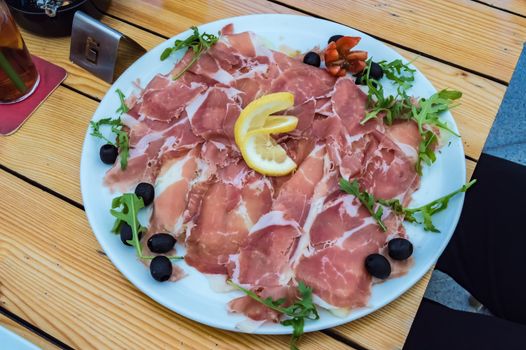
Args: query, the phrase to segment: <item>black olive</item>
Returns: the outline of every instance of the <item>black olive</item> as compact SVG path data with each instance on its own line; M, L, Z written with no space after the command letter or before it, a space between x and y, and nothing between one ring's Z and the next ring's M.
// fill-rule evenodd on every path
M413 245L409 240L401 238L394 238L388 242L388 252L390 257L395 260L404 260L408 258L412 255L413 251Z
M378 80L382 79L382 78L384 74L382 67L379 64L375 62L371 62L369 77L373 79Z
M379 254L372 254L366 257L365 263L365 267L370 274L374 277L381 279L385 279L390 276L391 271L391 267L389 261L383 255Z
M371 62L370 70L369 74L369 78L376 80L381 80L384 74L383 70L379 64L375 62ZM367 67L362 71L360 72L355 75L356 78L355 83L357 85L366 85L366 81L363 78L364 74L367 74ZM372 86L377 87L377 85L374 81Z
M362 71L355 75L356 78L355 83L357 85L366 85L366 83L363 77L364 72ZM378 86L376 82L372 81L371 83L373 87L377 88L377 86Z
M106 164L114 164L116 159L117 159L118 153L118 149L114 145L108 144L104 144L106 145L101 146L99 153L101 161Z
M131 246L127 241L132 240L133 238L132 228L126 222L122 222L120 228L120 238L122 242L126 245ZM138 235L139 240L141 240L142 236L142 232L139 232Z
M342 37L344 36L342 35L334 35L330 37L328 41L328 44L334 41L335 42Z
M357 85L365 85L365 81L361 78L363 78L363 71L355 75L356 78L355 83Z
M319 67L321 63L320 55L314 52L308 52L304 57L303 61L304 63L312 66Z
M167 233L159 233L155 234L148 239L147 244L150 250L155 253L165 253L169 251L175 246L176 240L173 236Z
M150 272L153 278L159 282L163 282L169 279L172 273L172 269L173 269L171 261L165 256L157 256L152 259L150 266Z
M145 206L147 206L153 202L154 196L155 195L154 186L148 183L139 183L135 189L135 193L137 196L142 198Z

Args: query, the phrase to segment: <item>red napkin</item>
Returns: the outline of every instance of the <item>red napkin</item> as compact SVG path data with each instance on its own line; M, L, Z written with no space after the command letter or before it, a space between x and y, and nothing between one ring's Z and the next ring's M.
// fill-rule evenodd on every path
M50 94L55 90L66 77L66 70L60 67L33 55L33 61L40 75L40 82L38 86L31 96L20 102L12 104L0 105L0 135L9 135L18 130L21 126Z

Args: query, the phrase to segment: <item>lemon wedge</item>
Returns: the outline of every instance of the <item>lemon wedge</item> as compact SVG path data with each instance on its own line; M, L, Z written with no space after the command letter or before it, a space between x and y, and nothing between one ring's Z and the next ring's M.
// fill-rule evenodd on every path
M280 176L288 174L296 169L297 165L287 154L285 150L268 134L255 130L247 134L241 147L240 147L243 158L249 167L258 172L264 175L275 176Z
M297 117L289 116L271 116L270 114L292 107L294 103L294 95L286 92L280 92L263 96L253 101L243 109L234 126L235 138L236 143L241 151L243 157L248 166L263 175L276 176L286 175L296 169L297 165L287 154L285 150L271 137L271 134L284 133L292 131L296 128L298 121Z
M284 110L293 106L294 104L294 95L287 92L279 92L281 93L276 93L265 95L251 102L243 109L234 126L235 140L238 145L242 142L242 138L249 132L263 127L269 115Z
M298 118L293 116L268 116L263 126L260 128L253 130L259 133L276 134L282 133L286 133L294 130L297 126L298 122Z

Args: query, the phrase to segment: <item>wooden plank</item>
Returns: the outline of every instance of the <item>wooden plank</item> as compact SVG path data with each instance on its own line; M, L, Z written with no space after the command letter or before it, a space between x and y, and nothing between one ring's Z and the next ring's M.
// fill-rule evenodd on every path
M193 25L206 23L225 18L252 14L265 13L278 13L301 14L284 6L265 0L237 1L239 0L204 0L182 1L173 0L165 1L131 0L117 0L112 2L110 7L107 12L119 18L125 19L130 22L164 35L170 37L188 28Z
M508 13L496 11L490 7L468 0L451 1L417 0L392 1L378 0L354 0L351 7L347 0L336 0L329 3L311 0L280 0L279 2L355 28L387 40L508 82L522 48L522 43L526 37L526 19ZM250 7L244 6L239 7L236 0L218 1L202 1L183 2L175 1L153 2L141 0L118 0L112 2L109 13L128 20L167 36L171 36L181 31L174 29L179 26L186 28L193 24L204 23L221 18L251 13L258 13L268 5L269 10L265 12L295 13L286 7L277 8L275 4L260 0L252 1Z
M77 202L82 202L79 185L79 170L82 145L89 121L97 106L97 102L68 89L60 86L38 109L16 134L6 137L0 137L0 164L5 166Z
M32 33L22 30L24 39L31 53L41 57L66 69L68 73L65 84L101 100L110 85L69 60L70 37L41 40L43 38ZM102 22L123 33L135 40L148 50L154 47L165 40L164 39L118 20L106 16L102 18Z
M526 16L526 1L522 0L479 0L479 1L498 8L507 10L521 15Z
M36 334L25 327L16 322L15 322L4 315L0 313L0 326L4 327L29 341L43 350L58 350L59 348Z
M443 1L429 0L355 0L351 6L347 0L334 0L329 3L312 0L279 0L284 4L290 5L366 32L392 42L424 53L503 81L509 81L521 51L526 34L526 19L509 13L503 12L470 0Z
M211 328L186 319L164 308L141 293L120 274L105 255L101 254L100 248L86 221L84 212L43 191L5 172L0 170L0 191L7 200L1 201L2 223L0 230L0 269L2 273L2 291L0 301L4 307L69 345L79 349L91 349L162 348L175 347L189 349L287 349L289 336L259 336L229 332ZM320 332L305 335L300 344L302 349L351 349L348 346Z

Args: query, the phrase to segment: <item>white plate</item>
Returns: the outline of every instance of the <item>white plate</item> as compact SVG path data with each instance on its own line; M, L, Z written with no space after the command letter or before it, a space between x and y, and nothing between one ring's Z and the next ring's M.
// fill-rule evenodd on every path
M23 338L17 334L12 332L4 327L0 326L0 343L3 349L29 350L40 350L40 348Z
M176 283L159 283L152 279L147 268L137 261L134 250L123 245L118 237L110 233L113 221L109 212L112 196L102 185L102 179L109 167L100 162L98 151L103 142L89 135L87 131L81 161L81 187L86 214L94 232L103 249L114 264L136 287L156 301L183 316L214 327L236 331L235 324L245 318L240 315L229 314L226 309L227 302L241 293L235 292L223 294L212 292L205 277L183 262L177 263L190 275ZM377 60L384 59L390 61L402 57L383 43L356 30L331 22L303 16L281 15L253 15L226 19L200 26L200 32L217 33L225 24L234 23L236 32L252 31L265 38L277 48L283 45L303 51L318 45L324 47L329 37L338 34L363 37L358 48L369 52L369 56ZM340 318L322 310L320 320L306 322L305 331L313 331L337 326L367 315L394 300L417 282L431 267L448 243L459 218L464 196L460 195L452 199L447 210L434 216L434 221L441 233L426 233L420 226L406 225L407 231L415 249L414 253L415 265L406 275L374 286L368 307L353 311L348 317ZM466 179L464 154L461 139L453 137L442 149L435 164L425 168L420 189L415 193L412 205L423 203L455 190L463 184ZM93 116L93 120L114 115L119 102L114 90L120 88L127 97L134 91L132 82L139 78L143 87L155 74L169 72L182 53L163 62L158 59L162 51L173 44L175 39L183 39L189 36L189 30L161 44L146 54L125 71L109 90ZM417 70L412 95L426 97L436 92L433 85ZM275 324L261 326L255 333L264 334L286 334L291 332L291 328ZM447 112L443 118L457 131L456 125L451 115Z

